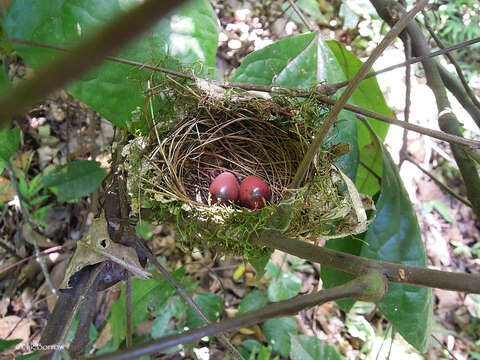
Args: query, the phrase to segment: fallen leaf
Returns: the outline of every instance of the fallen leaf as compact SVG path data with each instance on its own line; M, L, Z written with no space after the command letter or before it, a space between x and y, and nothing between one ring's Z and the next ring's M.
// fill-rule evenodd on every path
M94 350L95 349L99 349L105 346L112 337L111 331L111 327L109 322L108 321L106 325L103 329L97 338L93 345Z
M14 194L13 189L9 180L3 177L0 177L0 202L8 202L12 200L14 196Z
M22 339L22 342L16 346L18 346L27 343L31 334L30 330L30 326L35 324L31 319L23 319L20 317L15 315L11 315L1 318L0 319L0 338L5 340ZM9 336L10 331L15 328L11 335Z

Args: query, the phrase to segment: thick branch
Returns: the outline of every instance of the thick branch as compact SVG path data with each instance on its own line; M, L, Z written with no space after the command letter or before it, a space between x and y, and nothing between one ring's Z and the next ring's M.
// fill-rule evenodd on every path
M480 294L480 274L469 274L453 272L448 272L413 266L409 266L370 259L337 251L323 247L319 247L309 243L286 237L278 231L270 230L264 230L250 240L257 245L278 249L301 258L340 270L353 275L360 275L371 270L375 270L385 275L389 281L449 290Z
M44 69L36 73L32 79L18 85L0 99L0 124L9 121L12 116L20 114L28 107L57 89L61 88L74 79L85 73L92 67L101 63L105 57L112 54L144 32L166 13L183 2L180 0L165 0L161 1L155 0L148 0L126 13L118 17L114 22L109 24L93 37L83 42L74 50L58 60L50 64Z
M178 335L172 335L148 342L135 346L127 351L120 351L92 358L98 360L116 360L137 358L141 356L163 351L177 345L192 342L200 339L205 336L210 336L219 333L250 326L264 321L274 317L293 315L306 308L322 304L329 301L350 298L363 299L366 293L370 292L381 298L386 289L385 286L382 288L377 285L383 282L381 275L377 275L372 279L371 274L367 274L352 281L344 285L329 289L323 290L314 294L299 296L292 299L269 304L263 308L243 314L227 320L198 329L188 331ZM367 301L376 299L364 299Z

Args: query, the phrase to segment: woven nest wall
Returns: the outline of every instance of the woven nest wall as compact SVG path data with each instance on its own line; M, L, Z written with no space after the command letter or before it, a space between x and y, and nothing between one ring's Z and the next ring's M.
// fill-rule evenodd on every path
M284 199L289 199L288 226L281 230L293 235L305 234L307 238L322 232L331 232L331 224L323 225L322 218L333 220L347 194L338 187L342 180L338 174L332 177L335 168L331 165L339 154L336 146L322 149L307 173L305 186L298 192L287 191L287 187L291 182L315 132L321 124L329 109L314 99L301 99L282 97L267 99L255 97L245 93L225 92L220 89L205 88L197 83L186 86L164 87L159 96L170 101L172 110L165 114L158 114L149 135L135 138L125 150L130 174L128 184L134 210L146 203L153 209L159 221L170 222L177 226L184 246L189 249L200 244L227 252L246 256L257 255L262 252L244 240L253 232L266 225ZM240 183L248 175L254 175L268 183L273 197L266 207L252 211L236 205L222 206L210 204L209 187L215 177L225 171L232 172ZM309 209L315 209L315 215L309 214ZM346 218L345 209L339 212Z

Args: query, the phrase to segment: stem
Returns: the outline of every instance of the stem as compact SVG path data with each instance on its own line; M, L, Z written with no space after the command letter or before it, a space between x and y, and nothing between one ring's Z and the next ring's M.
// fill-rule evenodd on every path
M304 24L309 30L310 32L314 32L314 28L312 26L297 6L292 0L287 0L290 5L294 10L300 18L301 20Z
M151 341L135 346L127 351L119 351L109 354L99 356L92 358L98 360L116 360L137 358L141 356L163 351L179 344L188 343L198 340L205 336L210 336L219 333L233 330L239 328L245 328L264 321L274 317L293 315L306 308L322 304L329 301L350 298L361 298L372 288L366 277L360 277L351 281L346 284L330 289L326 289L314 294L300 296L287 300L269 304L263 308L240 315L230 319L201 328L188 331L178 335L173 335L164 337L157 340Z
M454 272L448 272L419 267L397 264L366 258L345 253L323 247L319 247L309 243L286 237L281 232L273 230L264 230L251 238L252 243L260 246L264 246L283 251L301 258L340 270L344 272L358 276L371 270L376 270L385 275L389 281L449 290L456 291L480 294L480 274L470 274Z
M392 28L386 36L374 50L367 60L361 67L353 79L349 83L347 87L341 95L339 99L329 113L321 127L315 135L313 140L300 164L289 188L294 189L298 188L301 184L307 171L318 151L329 129L348 100L368 72L375 61L383 52L386 48L410 22L429 0L419 0L416 6L402 17Z
M435 175L424 168L419 164L410 156L406 155L405 159L414 165L426 175L430 178L440 187L447 192L452 196L466 205L470 207L472 207L470 201L457 194L457 193L452 190L446 185L441 182L439 178L435 176Z
M405 95L404 122L409 123L410 110L411 102L411 66L409 63L406 67L405 72L406 91ZM400 168L408 153L407 146L408 148L408 130L404 129L403 133L402 142L402 146L400 150L399 157L399 161L398 168ZM405 41L405 54L406 60L411 59L411 41L409 36L407 34Z
M15 87L0 99L0 124L8 121L15 115L20 114L28 107L57 89L61 88L74 79L85 73L94 66L100 64L105 57L115 52L147 30L169 11L183 2L183 0L147 0L119 17L111 23L107 25L93 37L83 42L70 53L46 66L42 71L36 72L33 78L22 83Z

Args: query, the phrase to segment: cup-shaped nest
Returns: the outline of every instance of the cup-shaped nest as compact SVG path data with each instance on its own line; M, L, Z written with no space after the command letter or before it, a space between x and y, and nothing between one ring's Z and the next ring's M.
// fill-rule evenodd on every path
M305 124L300 123L295 115L299 112L289 104L282 105L270 100L247 98L211 103L206 106L198 106L188 112L188 117L179 123L167 134L149 156L150 160L155 163L157 190L166 195L173 194L179 199L201 204L209 204L209 187L215 177L226 171L233 173L239 182L249 175L257 176L269 185L272 195L271 201L274 205L283 198L285 190L292 180L309 144L308 134L305 133ZM308 176L313 172L309 171Z

